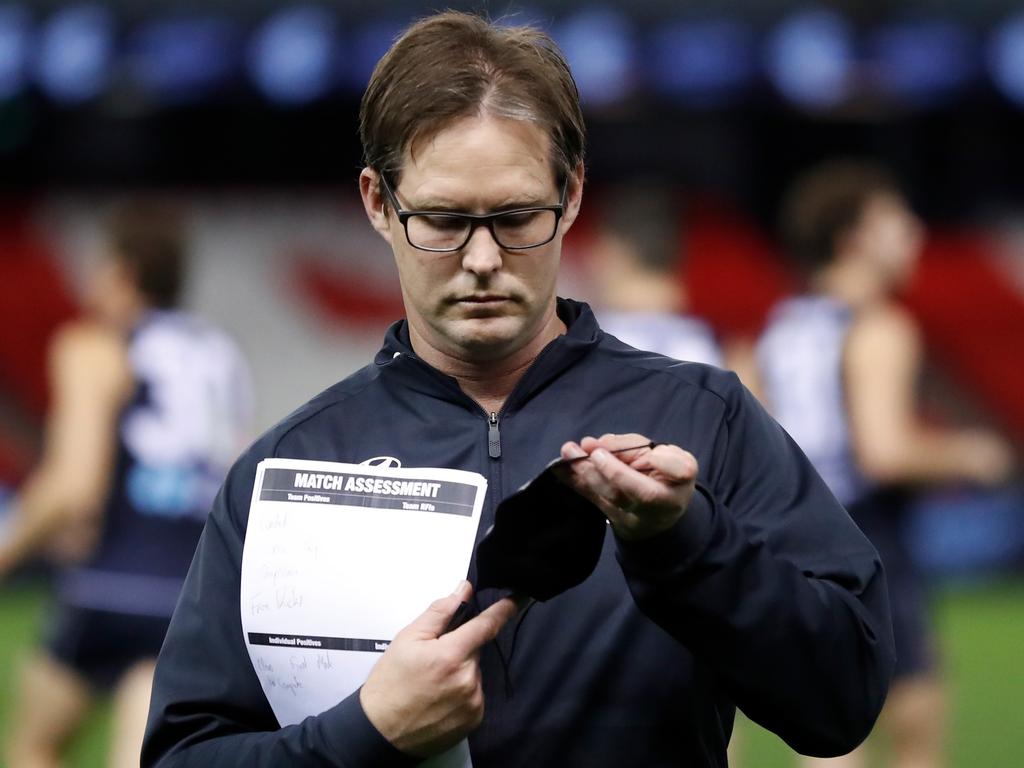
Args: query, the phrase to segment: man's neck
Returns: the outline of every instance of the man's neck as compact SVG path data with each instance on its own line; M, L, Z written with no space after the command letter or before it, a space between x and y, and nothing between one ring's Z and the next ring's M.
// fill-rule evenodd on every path
M122 336L128 337L151 307L140 299L126 300L119 305L116 310L104 312L94 312L92 316L97 322Z
M812 288L816 291L830 296L843 302L855 310L862 309L883 299L886 294L886 289L877 272L866 268L855 259L837 261L817 274L812 281Z
M498 413L515 386L543 349L553 340L566 332L566 327L553 310L539 331L525 344L518 349L499 357L483 359L478 359L468 354L464 356L448 353L431 344L412 322L409 327L411 345L418 356L433 367L457 380L462 390L488 413Z
M687 308L687 297L678 280L673 277L653 271L638 269L617 279L607 289L605 303L607 307L616 311L627 312L679 313L685 312Z

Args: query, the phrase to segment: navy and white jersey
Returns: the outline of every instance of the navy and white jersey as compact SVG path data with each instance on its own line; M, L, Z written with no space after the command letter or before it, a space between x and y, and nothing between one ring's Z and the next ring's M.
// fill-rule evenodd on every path
M690 316L658 312L626 312L604 311L600 315L602 329L637 349L655 352L677 360L703 363L723 367L721 354L713 332L706 323Z
M844 351L853 315L843 303L827 297L802 296L786 300L774 309L756 350L757 362L768 409L799 445L840 502L848 506L863 496L871 485L857 467L852 447L847 412L843 367Z
M148 314L130 336L127 352L136 387L118 418L114 471L104 511L101 536L95 551L83 565L68 569L61 579L60 597L68 605L132 614L170 616L214 497L227 471L251 433L252 391L248 368L237 346L223 333L191 315L176 311L155 311Z

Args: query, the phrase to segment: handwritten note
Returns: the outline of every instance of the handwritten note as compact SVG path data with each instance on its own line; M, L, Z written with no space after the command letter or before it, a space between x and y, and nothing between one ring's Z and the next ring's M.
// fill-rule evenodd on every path
M329 709L360 686L395 634L467 574L487 484L480 474L442 468L398 469L286 459L267 459L257 469L242 560L240 604L242 624L253 667L280 725L285 726ZM469 766L468 748L464 742L431 765Z

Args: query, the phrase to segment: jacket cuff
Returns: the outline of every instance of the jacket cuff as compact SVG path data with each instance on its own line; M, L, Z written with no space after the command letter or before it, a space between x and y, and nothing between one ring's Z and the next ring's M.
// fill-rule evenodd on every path
M359 699L360 691L358 689L319 717L321 737L338 759L338 765L347 768L402 768L415 765L423 760L401 752L385 739L366 716Z
M650 578L664 574L684 572L705 552L710 543L714 522L714 504L708 491L698 484L686 511L671 528L647 539L633 541L616 538L618 558L624 572Z

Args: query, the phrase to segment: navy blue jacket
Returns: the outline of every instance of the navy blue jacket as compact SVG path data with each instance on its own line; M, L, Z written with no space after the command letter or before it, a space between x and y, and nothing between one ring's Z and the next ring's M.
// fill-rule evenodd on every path
M632 431L686 448L699 459L699 485L690 507L673 529L641 542L619 542L609 530L600 564L585 583L525 613L506 678L493 643L480 654L487 715L470 739L474 766L724 766L735 706L803 753L829 755L849 751L868 734L882 705L894 662L885 580L876 554L796 446L729 372L636 350L601 332L588 306L560 299L558 311L570 330L547 346L519 382L499 415L500 458L489 454L489 416L449 378L414 356L404 321L393 325L375 362L322 393L261 437L234 466L211 513L158 661L143 766L377 766L410 764L366 720L356 693L297 725L279 728L248 658L238 612L240 565L256 463L269 456L358 463L374 456L397 456L405 467L450 467L480 472L489 482L480 531L486 530L498 502L539 472L569 438ZM515 622L495 641L508 653Z

